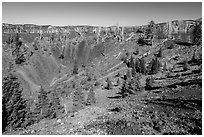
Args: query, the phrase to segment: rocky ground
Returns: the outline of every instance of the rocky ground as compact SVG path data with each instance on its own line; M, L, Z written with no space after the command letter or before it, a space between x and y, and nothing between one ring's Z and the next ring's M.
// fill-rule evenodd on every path
M151 46L139 46L133 42L132 43L120 44L114 43L116 44L109 47L110 52L104 52L106 56L95 59L92 63L94 67L92 72L100 84L94 88L96 103L85 107L77 112L72 113L50 120L44 119L37 123L26 128L10 132L8 131L3 134L22 135L94 135L92 134L101 135L152 135L156 134L159 135L202 134L202 59L198 57L202 54L202 46L195 46L188 47L174 44L174 48L170 49L164 46L155 45ZM154 78L153 89L145 89L146 79L149 75L142 75L140 81L143 88L135 94L132 94L122 99L121 90L122 84L118 85L115 83L118 79L122 80L123 75L126 74L127 68L126 64L121 63L121 57L125 54L125 50L132 53L137 49L139 49L139 55L135 55L134 57L139 57L148 52L150 53L145 59L148 64L153 56L162 47L163 51L163 56L159 59L162 65L166 62L168 62L168 67L170 71L163 72L162 69L159 73L152 75ZM73 78L73 76L67 77L63 75L60 79L54 80L51 86L56 85L59 83L69 83ZM104 88L108 77L114 85L113 89L108 90ZM187 59L189 66L188 70L183 70L182 64L184 59ZM198 59L196 63L190 62L193 54L195 50ZM77 74L79 75L83 74L84 69ZM115 76L120 72L121 76Z
M92 134L101 135L141 135L158 134L162 135L169 134L202 134L202 72L192 73L199 69L197 65L192 65L189 70L184 72L180 70L175 69L169 78L165 78L166 73L159 73L155 75L155 88L151 90L144 90L139 92L135 95L131 95L125 98L121 98L120 89L121 85L115 87L111 90L107 90L100 86L95 88L96 104L86 107L79 111L56 119L48 120L44 120L25 129L10 133L6 133L4 134L39 135L45 134L64 135L94 135ZM116 81L115 73L111 73L111 81ZM140 80L145 80L145 76ZM145 81L141 82L145 85Z

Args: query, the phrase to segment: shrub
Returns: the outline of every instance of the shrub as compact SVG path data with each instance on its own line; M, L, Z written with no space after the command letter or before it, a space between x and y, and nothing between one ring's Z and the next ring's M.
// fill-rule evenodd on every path
M133 77L132 76L129 68L126 73L126 77L129 78Z
M185 59L183 63L183 70L186 71L189 69L189 65L187 59Z
M137 48L135 52L132 52L136 55L139 55L139 49Z
M119 72L114 76L116 77L120 77L120 73Z
M106 89L108 89L109 90L113 88L113 85L109 78L108 77L106 81L107 83Z
M150 77L147 77L146 82L146 84L145 89L148 90L152 88L153 87L154 79L151 75Z
M162 57L162 47L161 49L160 47L159 52L157 56L158 57Z
M95 87L96 85L96 87L101 85L102 84L98 81L97 80L94 84Z
M141 45L141 46L145 45L149 45L149 43L142 37L141 37L137 40L137 44Z
M197 62L196 54L196 50L195 50L192 57L191 61L194 63Z
M172 40L168 40L165 42L166 44L167 49L173 49L174 48L174 44Z
M117 81L116 85L119 86L121 85L120 78L118 78Z

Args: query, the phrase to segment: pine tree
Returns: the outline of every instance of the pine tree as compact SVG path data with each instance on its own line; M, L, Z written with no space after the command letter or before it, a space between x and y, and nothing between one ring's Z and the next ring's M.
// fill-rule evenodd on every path
M160 66L161 66L159 61L157 57L153 58L149 65L150 65L149 69L150 67L150 74L154 74L158 73L159 69L160 71Z
M126 79L123 83L121 90L122 98L126 97L128 94L127 90L128 90L129 87L127 82Z
M132 55L131 56L129 64L129 67L132 68L135 66L134 63L134 59Z
M146 66L145 65L146 63L143 56L140 60L140 72L145 75L146 73Z
M49 104L50 106L49 105L50 116L48 117L53 118L54 118L58 117L63 114L64 110L63 106L61 106L59 97L59 93L58 95L56 90L53 90L51 94L51 99Z
M42 86L41 87L41 88L39 92L37 104L36 102L35 114L37 115L37 121L42 120L40 119L47 118L49 115L49 100L47 96L47 92L44 90Z
M201 21L197 21L193 26L194 27L193 32L193 43L199 45L201 42L202 44L202 22Z
M74 112L84 108L86 102L85 101L85 97L83 91L82 93L82 88L80 84L79 78L77 77L75 77L75 82L74 80L75 86L75 88L72 94L73 107L72 110Z
M73 74L78 74L78 69L77 62L75 61L73 70Z
M152 39L153 37L153 31L155 24L155 22L154 21L150 21L146 29L146 33L145 31L147 38L148 38Z
M31 106L32 102L30 100L26 100L27 105L26 109L26 113L27 112L25 116L25 120L24 127L26 127L35 123L34 119L33 118L33 112L31 110Z
M73 93L72 99L73 101L73 111L77 111L83 109L85 104L85 100L84 95L80 86L78 84L77 87L76 87L74 92Z
M141 91L142 88L140 87L142 87L140 82L139 75L140 74L136 74L135 76L134 74L131 84L132 89L136 92Z
M123 98L129 94L134 94L139 91L141 91L142 88L140 87L142 87L140 82L138 74L135 75L135 76L131 78L127 78L123 83L121 90L122 96Z
M137 73L141 73L140 62L141 61L137 58L136 57L135 64L135 68Z
M93 91L93 86L90 87L92 88L90 88L86 102L87 105L91 105L96 103L96 99L94 89Z
M131 70L131 73L133 77L136 75L136 70L134 66Z
M26 100L23 98L22 93L22 91L24 90L20 89L20 84L17 80L17 78L12 75L8 75L10 76L4 78L3 83L2 109L2 122L3 120L2 126L2 130L3 132L8 129L12 129L11 130L21 127L23 127L25 122L26 109L27 105L26 104Z
M165 61L163 68L163 72L166 72L167 70L167 63Z

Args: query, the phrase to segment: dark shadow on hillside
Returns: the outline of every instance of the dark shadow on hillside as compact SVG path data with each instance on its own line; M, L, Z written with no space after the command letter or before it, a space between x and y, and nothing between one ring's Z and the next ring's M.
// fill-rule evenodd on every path
M145 90L149 91L150 90L154 90L162 88L161 86L148 87L146 85Z
M188 61L189 66L193 66L202 64L202 60L200 59L195 60L194 61L192 60ZM179 65L179 67L182 67L183 66L183 62L182 61L175 64Z
M123 97L123 93L120 91L116 93L116 96L111 96L106 98L114 99L118 99Z
M191 80L184 82L183 81L181 82L176 83L166 86L169 88L177 88L177 84L179 86L185 86L194 85L194 84L198 85L202 87L202 79L193 79L195 80Z
M123 97L119 95L118 95L116 96L106 97L112 99L118 99Z
M184 72L186 71L182 69L182 70L173 71L172 73Z
M191 71L193 72L193 74L201 73L202 76L201 70L197 69L199 70L195 70Z
M184 46L189 46L187 47L194 45L194 43L183 42L179 41L175 41L176 44Z
M190 66L198 65L202 64L202 60L200 59L195 59L197 60L192 60L188 61L188 64L190 64Z
M155 104L164 106L168 106L180 108L187 109L202 109L202 100L191 100L175 99L164 99L158 98L160 99L148 100L142 100L145 101L147 103Z

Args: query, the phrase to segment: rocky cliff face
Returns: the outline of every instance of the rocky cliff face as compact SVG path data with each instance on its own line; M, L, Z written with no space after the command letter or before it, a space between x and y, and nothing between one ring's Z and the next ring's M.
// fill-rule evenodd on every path
M194 36L193 33L194 27L193 27L198 20L174 20L176 21L172 21L164 23L156 24L154 31L155 35L161 38L170 38L177 41L192 43L193 41ZM201 19L200 21L202 21Z

